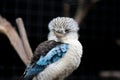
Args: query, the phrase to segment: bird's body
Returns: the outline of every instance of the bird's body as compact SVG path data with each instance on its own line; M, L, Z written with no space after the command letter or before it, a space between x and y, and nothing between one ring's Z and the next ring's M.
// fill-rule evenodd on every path
M45 69L48 65L53 63L57 61L61 58L63 57L66 52L68 48L68 44L64 44L59 42L57 42L53 40L47 40L49 41L45 41L40 44L39 44L34 53L34 54L33 58L32 58L30 63L25 70L24 74L22 75L24 76L23 79L26 80L30 80L39 73Z
M53 40L57 45L55 48L55 46L50 49L47 48L51 45L47 44L48 47L43 47L43 49L47 49L48 49L48 50L49 51L44 53L45 54L47 53L47 57L45 57L45 59L49 58L48 63L47 61L47 66L45 65L42 70L43 71L38 71L36 75L38 76L36 77L34 77L33 80L63 80L68 76L75 70L77 69L80 64L81 59L83 50L82 51L82 46L80 42L78 40L78 36L79 38L77 31L78 33L79 28L77 22L71 18L65 17L58 17L56 18L51 21L50 22L48 26L50 31L48 35L48 41L49 41ZM30 64L30 66L32 65L31 63L36 64L34 63L42 65L44 61L43 62L41 61L43 57L37 54L41 54L42 52L41 48L38 45L38 48L36 50L36 55L34 55ZM63 47L64 48L62 52L62 49L61 52L53 52L57 50L56 49L57 48L59 47L58 51L59 50ZM58 58L58 57L58 53L60 53L61 56L62 54L62 56ZM57 55L57 56L52 56L51 58L51 54ZM34 72L30 73L31 74ZM43 45L45 45L44 43ZM46 51L48 51L46 50L44 50ZM29 69L28 71L30 71Z
M79 41L74 40L70 40L66 42L68 43L66 44L69 44L69 47L63 58L62 58L56 62L50 65L46 68L45 69L44 71L38 74L37 79L40 80L63 80L70 75L73 71L77 69L80 64L82 53L82 49L81 51L82 46L79 42Z

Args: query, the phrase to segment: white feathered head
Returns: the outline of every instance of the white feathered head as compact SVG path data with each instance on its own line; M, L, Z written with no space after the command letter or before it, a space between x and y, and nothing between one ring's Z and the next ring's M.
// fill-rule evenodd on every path
M65 17L59 17L55 18L52 20L50 22L48 26L48 27L50 31L48 38L48 39L52 39L53 37L59 40L59 39L63 38L72 39L78 39L78 34L77 33L79 29L78 24L73 18Z

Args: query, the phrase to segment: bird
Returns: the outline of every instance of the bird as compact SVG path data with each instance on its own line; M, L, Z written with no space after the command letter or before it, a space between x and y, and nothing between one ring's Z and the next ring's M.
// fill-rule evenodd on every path
M63 80L69 76L74 71L78 68L80 64L83 51L83 49L82 45L78 39L79 39L78 31L79 31L78 23L72 18L68 17L58 17L54 18L49 22L48 27L49 31L48 36L48 40L45 41L38 45L38 46L35 51L30 63L26 68L22 78L24 79L22 80L32 80L30 79L37 80Z

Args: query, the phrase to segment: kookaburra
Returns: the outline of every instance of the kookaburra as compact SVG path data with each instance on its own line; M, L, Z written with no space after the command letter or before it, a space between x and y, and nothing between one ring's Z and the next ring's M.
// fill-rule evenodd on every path
M80 64L83 51L82 46L78 39L79 38L78 31L79 29L78 24L74 19L67 17L57 17L50 21L49 25L48 26L50 32L49 32L48 36L48 40L46 41L45 41L39 45L38 46L35 51L34 54L33 58L32 58L30 63L27 67L24 73L24 77L22 77L26 80L36 79L37 78L39 80L63 80L67 77L75 70L79 67ZM33 77L36 76L38 77Z

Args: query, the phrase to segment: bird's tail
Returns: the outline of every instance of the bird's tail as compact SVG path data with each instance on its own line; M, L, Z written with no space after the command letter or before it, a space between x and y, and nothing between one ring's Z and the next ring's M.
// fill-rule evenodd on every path
M17 80L32 80L34 76L30 75L26 75L26 73L25 73Z
M28 77L26 77L26 72L22 73L24 74L17 80L30 80L30 78Z
M31 78L27 78L29 77L25 78L24 75L23 75L17 80L31 80Z

